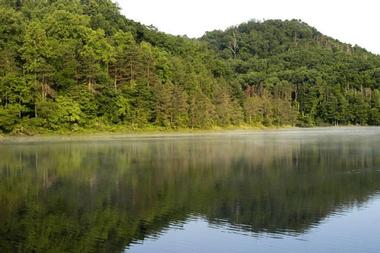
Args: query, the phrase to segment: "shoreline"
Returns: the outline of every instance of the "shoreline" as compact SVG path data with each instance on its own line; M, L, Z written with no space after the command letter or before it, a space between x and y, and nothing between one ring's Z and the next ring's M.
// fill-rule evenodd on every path
M179 137L211 135L216 135L229 133L246 132L258 132L289 129L293 129L293 127L239 127L237 128L224 128L202 129L156 129L118 130L112 131L102 130L71 132L67 131L63 132L50 132L31 135L0 134L0 144L7 143L23 143L54 140L61 141L90 140L94 138L98 140L104 140L120 138L126 139L141 138Z
M245 134L276 133L298 131L313 131L330 130L354 130L366 128L371 129L380 128L376 126L328 126L324 127L312 127L308 128L294 127L277 127L235 128L227 129L229 128L221 129L190 129L168 130L148 130L126 131L106 131L72 132L37 134L32 136L16 135L0 135L0 144L24 143L62 141L108 141L124 139L148 139L161 138L188 137L209 136Z

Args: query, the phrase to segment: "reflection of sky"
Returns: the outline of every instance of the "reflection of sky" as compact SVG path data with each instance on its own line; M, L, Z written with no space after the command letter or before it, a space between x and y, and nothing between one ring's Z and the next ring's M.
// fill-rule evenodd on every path
M318 226L312 229L305 234L294 237L292 236L263 234L252 237L242 232L236 233L222 226L210 226L203 218L191 219L182 227L173 227L158 238L154 239L147 239L139 244L132 245L126 252L137 253L207 253L215 252L218 253L244 253L248 252L285 253L303 252L310 253L323 253L327 252L340 253L380 253L380 196L377 196L363 206L341 211L327 218Z

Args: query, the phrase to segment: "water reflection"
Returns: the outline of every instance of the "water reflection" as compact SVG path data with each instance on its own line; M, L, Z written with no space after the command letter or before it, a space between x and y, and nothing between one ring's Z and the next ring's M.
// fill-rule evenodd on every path
M311 229L305 233L297 235L291 235L264 233L252 233L241 230L229 230L229 226L225 227L223 223L218 225L210 225L206 219L202 218L192 218L187 221L179 228L175 226L158 238L148 238L131 246L126 252L136 253L153 252L162 252L169 253L179 252L184 253L197 252L202 253L210 252L227 253L232 252L237 253L260 252L281 253L308 252L312 253L329 252L335 252L356 253L360 252L371 253L377 253L379 248L378 231L380 224L380 219L377 217L380 212L380 195L378 197L371 199L369 203L359 208L350 208L336 215L329 216L317 227Z
M326 218L364 204L380 191L380 130L376 128L353 128L327 132L323 130L310 130L247 134L233 134L185 137L179 138L153 138L75 142L41 142L25 144L0 144L0 252L120 252L149 237L158 239L161 235L178 231L173 226L184 228L193 219L205 221L194 223L215 227L227 233L239 231L251 235L294 236L304 235L317 228ZM206 238L209 230L201 230ZM157 248L155 252L167 252Z

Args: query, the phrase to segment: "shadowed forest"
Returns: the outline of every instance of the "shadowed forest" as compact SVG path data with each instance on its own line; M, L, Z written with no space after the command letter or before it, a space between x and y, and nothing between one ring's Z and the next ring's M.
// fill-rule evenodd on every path
M49 131L79 131L83 129L103 130L108 129L172 129L253 126L267 126L372 125L380 125L380 56L374 55L359 47L345 44L326 36L299 20L286 20L250 21L223 31L207 32L203 37L196 39L165 34L150 26L144 26L121 15L118 6L110 0L0 0L0 133L30 134Z

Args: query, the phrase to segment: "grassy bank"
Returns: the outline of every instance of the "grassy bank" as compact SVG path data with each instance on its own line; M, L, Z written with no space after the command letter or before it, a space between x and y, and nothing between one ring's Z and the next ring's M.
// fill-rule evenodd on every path
M15 132L7 134L0 133L0 142L23 142L48 139L59 140L81 139L102 138L141 137L182 136L191 135L214 134L219 134L243 131L261 131L265 130L288 129L292 128L292 126L267 126L259 125L255 126L241 125L239 126L219 127L215 127L204 129L200 129L178 128L178 129L154 127L140 128L136 128L117 126L107 127L99 129L81 129L71 130L63 129L55 131L41 129L37 131L29 132Z
M49 142L56 141L88 141L95 140L97 141L142 138L178 137L199 136L211 136L237 134L251 134L267 132L288 132L293 130L297 131L302 129L306 131L325 131L329 132L344 130L351 132L357 129L365 127L366 126L354 126L322 126L306 128L287 126L278 127L274 126L269 127L261 126L250 127L248 126L230 127L222 128L218 127L207 129L167 129L157 128L135 129L124 128L112 129L112 131L108 131L104 129L100 131L92 129L88 129L79 131L62 131L38 133L30 136L17 134L7 134L9 135L0 134L0 144L13 143ZM367 126L366 128L376 128Z

